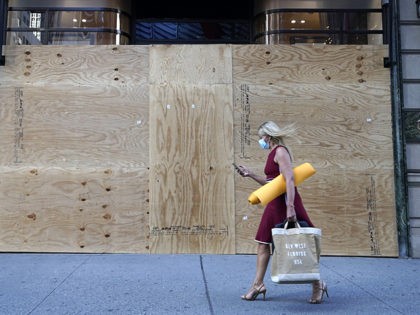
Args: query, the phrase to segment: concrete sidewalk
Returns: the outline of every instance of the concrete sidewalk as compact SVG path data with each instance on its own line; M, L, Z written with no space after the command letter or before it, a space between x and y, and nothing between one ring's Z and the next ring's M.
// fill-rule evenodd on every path
M240 314L420 314L420 259L329 257L321 257L321 272L328 285L329 296L321 305L312 305L306 302L311 294L310 284L290 285L279 285L271 282L268 271L266 278L267 296L264 302L261 297L253 302L240 300L240 295L247 291L254 275L256 255L158 255L124 254L17 254L1 253L0 258L0 314L169 314L195 314L199 315Z

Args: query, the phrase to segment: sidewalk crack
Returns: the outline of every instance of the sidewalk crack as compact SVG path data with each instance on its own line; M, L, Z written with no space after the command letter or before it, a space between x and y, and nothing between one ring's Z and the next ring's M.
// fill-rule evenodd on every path
M203 257L204 256L200 255L200 262L201 270L203 278L204 285L205 287L206 297L208 302L210 314L213 315L214 315L214 310L212 305L207 282L205 273L203 263Z
M82 266L93 256L90 255L85 259L68 274L54 289L50 292L36 305L28 312L28 315L31 314L42 304L60 287L62 286L64 282L65 282Z

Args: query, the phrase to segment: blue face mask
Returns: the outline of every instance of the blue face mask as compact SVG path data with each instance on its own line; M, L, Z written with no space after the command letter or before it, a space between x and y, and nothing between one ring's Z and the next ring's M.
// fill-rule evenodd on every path
M265 150L269 149L269 143L265 142L266 141L262 138L260 139L259 140L259 144L262 149L267 149Z

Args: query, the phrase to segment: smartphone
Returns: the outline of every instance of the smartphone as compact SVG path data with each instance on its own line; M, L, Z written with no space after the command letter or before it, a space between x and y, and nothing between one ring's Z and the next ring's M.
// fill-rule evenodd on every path
M244 174L242 170L234 163L232 163L232 164L237 172L241 175L243 176Z
M232 164L237 171L240 172L241 172L241 169L234 163L232 163Z

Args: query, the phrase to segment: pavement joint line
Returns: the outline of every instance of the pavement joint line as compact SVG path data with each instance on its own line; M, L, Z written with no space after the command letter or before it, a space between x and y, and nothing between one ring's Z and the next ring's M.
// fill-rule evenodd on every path
M87 261L91 259L93 255L89 255L86 259L83 260L80 264L75 267L73 271L68 274L55 288L50 292L36 305L26 314L30 315L31 314L49 297L65 282L82 266L87 263Z
M210 314L213 315L215 314L214 311L211 301L210 295L209 293L208 284L206 278L203 262L203 257L204 256L200 255L200 265L203 278L203 280L205 288L206 297L208 302Z

